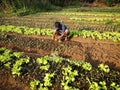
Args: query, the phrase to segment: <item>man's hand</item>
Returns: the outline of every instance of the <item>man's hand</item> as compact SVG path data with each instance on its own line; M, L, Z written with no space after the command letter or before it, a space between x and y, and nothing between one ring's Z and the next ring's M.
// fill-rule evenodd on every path
M54 41L58 41L60 39L55 38Z
M54 37L53 35L52 40L55 40L55 36Z
M57 41L58 41L58 38L52 37L52 40Z

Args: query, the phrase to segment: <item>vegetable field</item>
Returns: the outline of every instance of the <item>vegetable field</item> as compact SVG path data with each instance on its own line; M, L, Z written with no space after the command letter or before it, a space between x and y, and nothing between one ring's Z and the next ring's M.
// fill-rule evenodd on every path
M53 23L56 21L60 21L66 24L69 28L69 29L74 30L72 29L79 30L93 30L104 31L102 32L107 31L120 31L120 21L119 17L120 19L119 13L103 13L95 12L91 13L87 12L81 12L77 11L79 12L67 11L64 11L60 12L51 12L41 13L34 16L34 15L27 16L21 17L2 17L0 21L1 21L1 24L7 25L11 25L24 26L24 25L29 27L46 28L53 28Z
M22 16L0 17L0 90L120 90L120 14L116 12L110 12L112 13L106 11L102 12L88 12L90 11L85 12L78 9L73 10L65 9L66 10L51 12L43 12L31 15ZM52 40L53 32L53 25L55 21L59 21L67 25L70 31L69 41L65 41L59 42Z

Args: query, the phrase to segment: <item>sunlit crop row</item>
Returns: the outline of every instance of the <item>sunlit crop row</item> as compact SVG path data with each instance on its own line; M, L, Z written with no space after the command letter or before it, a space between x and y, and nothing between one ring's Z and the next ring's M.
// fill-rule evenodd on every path
M73 35L75 37L83 36L81 37L86 38L98 39L103 40L109 40L116 41L114 42L120 41L120 33L118 32L105 32L101 33L97 31L82 30L82 31L75 30L71 30L70 33L70 35ZM29 35L32 34L41 35L45 35L52 36L53 35L53 31L55 30L49 29L43 29L35 28L31 28L24 26L13 26L11 25L7 26L3 25L1 26L0 27L0 31L5 32L12 32L21 34L25 34Z

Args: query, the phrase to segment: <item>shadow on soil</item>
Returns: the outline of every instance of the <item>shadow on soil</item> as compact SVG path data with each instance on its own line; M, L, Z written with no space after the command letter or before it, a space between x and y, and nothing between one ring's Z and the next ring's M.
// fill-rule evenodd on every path
M87 53L87 55L85 59L86 62L90 62L94 67L98 67L99 64L104 63L102 61L94 60L91 58L91 54L89 53ZM117 67L116 68L116 64L113 62L105 61L104 64L108 65L111 70L116 70L120 71L120 68L119 70L120 67Z

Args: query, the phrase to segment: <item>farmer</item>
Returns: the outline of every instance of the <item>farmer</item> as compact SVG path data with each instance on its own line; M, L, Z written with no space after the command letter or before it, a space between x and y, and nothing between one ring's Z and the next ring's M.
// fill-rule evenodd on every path
M61 41L63 38L66 42L68 39L69 31L66 25L62 23L58 22L56 22L54 23L54 27L53 40L56 41Z

